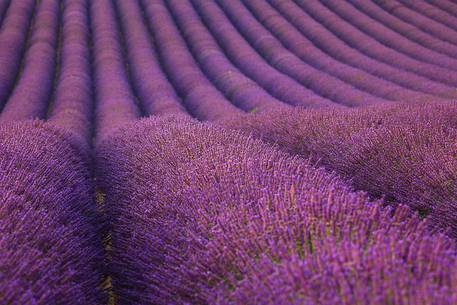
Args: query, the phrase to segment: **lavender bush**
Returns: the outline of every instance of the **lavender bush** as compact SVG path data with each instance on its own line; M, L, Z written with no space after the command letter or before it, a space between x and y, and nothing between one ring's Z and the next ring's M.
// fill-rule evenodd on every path
M430 214L437 226L448 231L454 237L457 233L456 175L457 163L455 158L457 123L455 116L457 109L453 103L428 103L414 105L398 104L354 110L312 111L296 110L245 116L240 118L233 117L221 123L227 127L242 130L268 142L275 143L288 152L308 157L349 180L355 188L366 191L373 197L385 197L388 202L407 204L423 214Z
M105 299L102 287L103 250L100 236L101 224L93 197L94 187L91 177L89 153L86 145L66 132L39 121L0 125L0 287L2 304L103 304Z
M430 235L427 223L402 205L395 210L383 207L380 201L369 201L364 193L354 193L335 176L312 166L308 161L289 155L261 142L232 131L178 117L165 117L143 120L121 129L101 144L97 154L99 183L106 195L112 237L110 270L117 304L365 304L406 303L453 304L457 300L455 275L448 271L456 265L455 244L442 235Z

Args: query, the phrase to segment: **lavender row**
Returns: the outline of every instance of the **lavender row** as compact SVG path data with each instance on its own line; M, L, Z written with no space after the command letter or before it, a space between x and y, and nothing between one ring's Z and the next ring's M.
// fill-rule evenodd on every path
M96 100L96 108L95 113L97 138L101 139L106 136L114 130L124 124L137 119L140 115L136 99L131 89L124 61L122 46L120 42L120 35L114 5L110 0L96 0L90 2L90 16L93 38L93 46L94 84Z
M18 81L1 114L0 118L1 122L16 121L37 118L44 118L48 107L48 103L53 90L53 83L55 75L56 61L55 62L58 39L60 7L58 0L44 0L40 2L29 43L29 47L25 54L24 66L19 76Z
M0 28L2 25L2 23L4 19L4 17L9 6L11 2L10 0L3 0L5 1L0 1Z
M315 45L337 60L368 72L371 74L393 82L403 87L422 92L445 97L455 97L455 92L454 87L439 83L413 73L391 65L389 62L385 63L381 60L371 57L367 54L348 44L333 33L323 25L315 20L295 3L291 1L269 0L269 3L281 14L288 20L306 37Z
M211 16L207 18L200 16L204 24L201 28L201 33L206 32L207 41L216 40L218 44L224 53L220 55L221 61L226 56L239 71L254 81L272 96L284 102L295 106L310 107L324 107L336 105L330 101L317 95L313 92L305 88L299 83L274 69L254 50L249 45L237 32L235 28L229 24L225 27L209 27L203 26L214 23L216 19ZM253 96L235 96L235 98L249 99ZM232 78L233 73L231 71L225 78ZM196 12L198 13L198 4L194 3ZM212 78L216 82L220 82L219 78ZM259 96L254 95L254 99Z
M147 21L150 27L159 56L162 63L167 74L183 100L189 113L201 120L216 120L228 115L240 113L242 112L233 105L224 96L207 78L200 68L188 49L186 44L175 25L173 19L168 10L165 3L161 0L141 0L147 17Z
M443 25L436 22L432 19L428 18L427 17L408 8L408 7L397 1L390 1L386 3L377 3L377 5L387 12L419 28L425 32L429 33L442 40L455 44L457 41L452 35L455 35L451 29Z
M347 83L352 85L358 89L389 100L404 101L415 101L428 99L433 100L439 98L419 92L414 91L401 87L394 83L372 75L364 71L340 62L331 57L323 52L305 37L277 12L271 6L268 2L252 1L243 1L247 7L262 25L275 35L281 43L297 56L311 65L316 69L323 71L338 78Z
M408 23L389 13L374 3L369 1L355 0L351 0L350 3L355 7L378 22L401 34L405 37L423 46L451 57L457 57L457 46L445 41L443 41L428 33Z
M207 76L220 91L238 107L251 113L253 110L260 111L286 105L270 95L254 81L246 76L235 66L231 63L222 50L203 24L197 13L189 2L185 0L169 1L169 9L172 14L177 25L188 44L190 50Z
M457 4L454 2L446 0L426 0L428 3L433 5L443 10L455 15L457 14Z
M425 215L430 215L435 228L447 231L451 236L457 236L457 161L455 157L457 132L456 107L453 103L429 103L415 105L397 104L390 106L381 106L355 110L302 111L298 110L260 114L231 119L224 123L224 126L245 131L268 142L275 143L288 152L310 158L351 182L356 189L366 191L374 198L385 197L387 202L394 204L406 204Z
M386 63L417 74L435 81L452 86L456 86L457 82L457 74L450 70L443 68L417 60L400 53L394 49L389 48L379 42L340 17L318 1L297 1L302 8L317 21L326 27L346 43L373 58Z
M433 35L445 41L452 42L455 46L457 43L457 21L454 15L449 14L448 12L423 1L406 1L402 0L393 2L402 5L403 5L401 14L410 20L414 17L415 21L411 23L423 29ZM427 22L424 24L421 22Z
M226 14L229 19L259 53L272 65L277 69L290 76L313 90L321 95L334 101L349 106L355 106L368 105L374 103L380 103L389 101L359 90L348 84L343 82L335 77L322 72L305 63L282 46L249 12L242 4L237 1L220 1L219 4Z
M125 35L125 40L132 80L132 83L139 97L142 107L147 115L156 115L186 113L179 97L167 78L160 65L155 47L144 21L144 17L137 1L116 1Z
M89 167L89 154L84 145L67 133L39 121L4 124L0 126L0 235L0 281L1 303L14 305L31 304L41 305L56 304L106 304L104 294L100 287L102 279L103 250L101 241L99 237L100 221L97 216L97 208L93 200L93 187Z
M26 43L27 34L30 26L35 7L36 0L25 0L23 1L11 1L11 3L2 22L0 34L0 110L2 109L7 99L10 94L15 82L17 74L20 68L21 60Z
M276 98L286 103L296 106L300 106L310 108L338 105L308 89L292 78L282 73L269 65L249 44L238 32L228 20L220 9L210 3L192 1L193 5L208 29L217 42L221 47L229 59L240 71L263 87L267 92ZM220 26L221 20L225 20L224 26Z
M374 39L386 46L419 61L425 62L451 70L457 70L457 61L453 58L429 49L402 36L381 23L377 22L353 6L346 2L330 0L322 1L329 9L354 26Z
M89 34L88 1L84 0L63 0L63 6L62 29L62 44L60 56L60 71L56 86L56 90L48 118L49 121L76 134L89 141L92 133L92 112L93 108L92 93L91 62L89 44Z
M426 220L421 220L404 207L398 207L395 211L382 207L382 201L370 202L363 193L354 193L336 177L313 167L306 161L289 155L261 142L235 132L177 117L147 119L122 129L99 146L97 156L99 181L106 195L112 238L110 274L118 304L416 304L454 304L457 300L457 278L450 270L456 267L457 259L455 245L443 236L428 234Z

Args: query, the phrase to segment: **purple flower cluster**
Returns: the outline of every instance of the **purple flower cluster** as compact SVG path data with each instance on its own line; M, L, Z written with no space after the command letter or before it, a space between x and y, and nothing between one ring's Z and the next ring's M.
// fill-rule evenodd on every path
M271 143L275 143L288 152L310 158L350 181L356 189L367 191L373 197L385 197L388 202L406 204L424 214L429 214L435 224L449 232L453 236L457 236L457 160L455 159L457 131L457 106L453 103L429 103L423 104L397 104L347 110L342 109L306 111L300 110L273 112L230 119L221 123L227 127L244 131Z
M37 121L0 125L0 287L1 303L14 305L33 304L41 305L56 304L103 304L104 294L101 286L102 280L103 249L100 237L100 223L94 198L94 188L91 177L89 153L83 145L69 134L47 124Z
M404 304L455 304L457 300L457 278L451 270L457 267L456 245L442 235L430 235L426 222L401 205L394 210L382 206L380 201L370 202L363 193L354 193L335 176L312 166L306 160L286 154L258 140L208 124L199 123L183 117L146 119L121 129L102 143L97 154L99 183L106 195L107 212L111 227L110 274L118 304Z

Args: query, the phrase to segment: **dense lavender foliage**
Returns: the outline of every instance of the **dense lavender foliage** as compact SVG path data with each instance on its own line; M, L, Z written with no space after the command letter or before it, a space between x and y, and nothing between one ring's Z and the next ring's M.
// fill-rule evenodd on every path
M0 125L0 279L1 304L38 304L42 305L57 304L103 304L103 299L101 269L103 261L103 253L99 235L100 221L97 217L97 208L93 199L94 188L91 179L89 155L85 145L64 132L39 121Z
M354 193L336 177L312 166L305 160L290 156L266 144L235 132L177 117L147 119L122 129L101 144L98 151L98 176L109 206L108 215L111 225L110 274L118 304L397 304L454 304L457 300L457 277L449 270L456 267L456 253L453 244L443 236L428 234L426 222L403 207L398 207L395 212L378 202L369 202L364 194Z
M451 236L457 236L457 160L455 156L457 149L457 106L452 103L429 103L418 105L397 104L357 110L311 111L291 111L273 112L230 119L222 123L226 127L243 130L268 142L275 143L285 150L305 157L309 157L351 181L355 188L367 191L374 197L385 196L388 202L407 204L424 214L430 214L436 225L450 231Z
M449 0L262 0L0 0L0 305L107 304L221 304L457 305L457 72L457 4Z

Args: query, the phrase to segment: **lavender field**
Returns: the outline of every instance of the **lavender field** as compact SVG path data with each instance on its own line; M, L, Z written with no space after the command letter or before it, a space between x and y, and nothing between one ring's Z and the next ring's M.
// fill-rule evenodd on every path
M0 0L0 305L238 304L305 305L457 305L457 0Z

